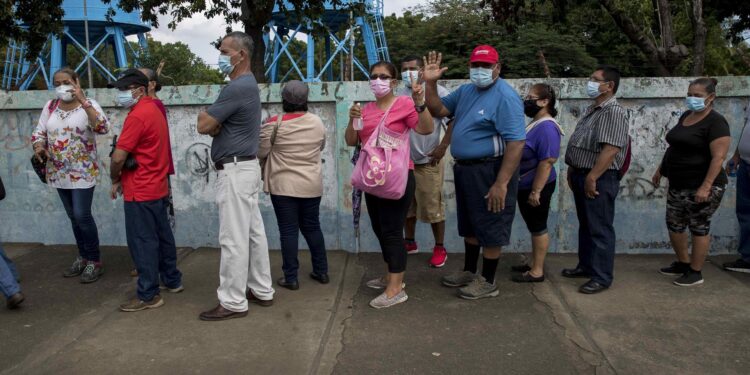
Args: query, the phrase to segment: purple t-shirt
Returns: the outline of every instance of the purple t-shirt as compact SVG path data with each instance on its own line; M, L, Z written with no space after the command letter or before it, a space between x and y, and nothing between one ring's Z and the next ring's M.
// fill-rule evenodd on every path
M520 164L520 172L519 189L526 190L531 189L536 174L535 170L538 165L540 160L544 160L550 158L558 158L560 151L561 135L555 123L549 119L540 123L527 133L524 147ZM546 183L553 182L556 178L556 172L554 166Z

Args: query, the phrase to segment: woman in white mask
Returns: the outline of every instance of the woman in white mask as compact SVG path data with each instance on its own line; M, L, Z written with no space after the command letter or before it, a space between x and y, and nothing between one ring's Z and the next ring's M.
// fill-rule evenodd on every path
M51 100L44 106L37 126L32 136L32 140L35 156L40 162L46 163L46 183L57 190L67 214L71 222L79 253L70 267L63 273L64 277L80 277L81 283L90 283L99 279L103 272L100 256L98 232L91 210L94 189L99 173L95 134L106 134L111 126L100 105L92 99L86 97L80 87L77 73L69 68L63 68L53 75L56 98Z

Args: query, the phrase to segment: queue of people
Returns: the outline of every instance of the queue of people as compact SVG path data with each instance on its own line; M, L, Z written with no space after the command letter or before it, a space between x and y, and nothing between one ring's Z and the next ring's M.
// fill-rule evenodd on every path
M551 244L547 223L553 194L561 177L555 168L565 133L556 119L557 92L547 83L534 84L522 97L500 75L502 67L499 55L492 46L480 45L473 50L467 62L471 82L451 92L436 83L445 71L440 53L405 57L398 68L390 62L379 62L370 67L370 87L377 100L364 105L352 104L344 138L358 156L352 175L352 187L363 191L373 232L378 240L386 268L382 276L365 282L367 287L381 291L369 304L378 310L408 301L404 279L408 255L417 252L416 221L430 224L434 240L429 266L442 268L449 258L445 247L444 156L449 147L453 157L458 233L464 239L464 266L442 278L442 285L457 288L457 297L472 300L498 296L496 277L501 251L509 242L517 205L531 237L531 255L526 263L511 267L513 282L545 282L544 260ZM300 231L311 251L311 279L324 285L330 282L325 242L319 219L323 185L321 152L326 146L325 127L320 117L308 111L309 87L300 81L287 82L281 92L283 112L262 122L260 92L250 66L254 42L243 32L230 32L220 42L219 68L230 79L215 102L197 116L197 132L212 137L211 158L218 175L216 186L221 254L216 307L199 315L200 320L217 321L247 316L249 303L271 307L274 296L266 234L259 206L261 190L270 195L278 224L283 262L277 285L292 290L300 289L298 243ZM727 173L737 173L737 216L740 224L739 259L724 264L725 270L750 273L750 135L744 129L735 153L724 168L731 141L727 120L714 109L717 80L699 77L687 87L686 111L665 137L669 146L652 178L656 187L667 178L666 226L677 260L658 272L675 277L676 285L689 286L704 283L701 271L710 247L710 222L728 184ZM117 104L130 110L111 157L112 199L123 196L127 239L138 279L136 297L120 306L121 311L133 312L163 306L161 291L176 293L184 291L169 214L172 207L169 177L174 171L166 109L156 96L159 87L155 72L145 69L129 69L109 86L118 89ZM565 180L573 193L578 221L578 264L561 272L563 277L588 279L578 290L585 294L596 294L612 286L614 275L616 196L631 159L628 112L616 100L621 75L615 67L601 65L592 72L585 90L593 102L583 113L567 143ZM96 224L90 210L98 174L95 134L105 134L112 128L99 104L84 95L75 72L65 67L53 75L57 98L45 104L32 140L36 160L47 165L46 183L56 188L71 222L80 255L63 274L91 284L104 275ZM0 247L0 286L10 309L23 302L15 268Z

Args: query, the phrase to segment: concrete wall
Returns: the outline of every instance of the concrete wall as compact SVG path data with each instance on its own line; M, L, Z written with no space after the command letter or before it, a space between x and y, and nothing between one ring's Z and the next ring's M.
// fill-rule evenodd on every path
M666 147L663 136L677 121L684 108L683 101L689 80L684 78L632 78L622 80L619 98L630 114L630 133L634 140L632 168L622 183L617 205L616 226L619 252L670 252L664 221L665 189L653 187L650 178ZM31 155L30 135L37 122L40 110L52 93L45 91L0 93L0 174L8 191L8 198L0 204L0 238L7 242L42 242L48 244L74 243L72 231L56 192L40 182L30 167L29 159ZM177 220L176 238L179 246L217 246L218 218L213 186L216 176L209 159L210 137L197 134L194 124L197 114L216 99L220 86L165 87L160 95L169 108L169 120L177 173L173 181ZM351 222L350 149L344 145L343 135L351 102L373 100L367 83L324 83L311 85L311 110L323 119L327 129L327 147L323 153L325 189L321 210L321 220L328 248L354 251L354 237ZM554 197L549 226L553 238L551 252L574 252L577 245L577 221L571 192L560 182ZM93 209L102 245L125 245L122 200L113 201L108 198L109 178L104 175L96 191ZM732 131L734 148L746 118L745 112L750 94L750 77L721 77L716 109L727 117ZM584 95L585 79L555 79L550 82L560 91L559 120L569 136L590 101ZM730 185L719 210L713 220L713 253L732 253L736 247L738 229L733 210L735 203L734 179ZM104 108L114 127L113 133L97 138L101 168L107 172L109 165L108 155L113 134L119 134L126 112L114 107L114 90L99 89L89 92ZM463 244L456 231L454 189L451 168L447 168L443 193L448 203L448 215L446 244L450 251L463 251ZM269 198L264 196L261 205L271 249L280 247L277 226ZM263 118L280 111L280 85L262 86ZM530 247L527 229L517 213L510 251L528 251ZM365 211L362 220L361 251L379 251ZM418 239L426 249L432 242L428 225L419 224ZM523 94L538 80L510 80L510 84ZM448 81L443 83L451 90L464 82ZM566 171L561 160L556 167Z

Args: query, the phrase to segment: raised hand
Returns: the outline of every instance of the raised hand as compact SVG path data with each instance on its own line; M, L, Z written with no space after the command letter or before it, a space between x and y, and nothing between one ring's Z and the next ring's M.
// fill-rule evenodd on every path
M435 51L430 51L426 57L422 57L425 64L422 75L423 80L426 81L431 82L439 80L444 72L448 70L448 68L442 67L442 69L440 65L442 60L442 54Z
M425 99L424 84L419 83L419 79L414 79L410 74L410 80L412 92L412 96L413 100L416 105L421 106L425 104Z
M72 80L71 81L70 83L73 88L73 89L69 91L71 92L75 100L82 104L87 100L86 97L78 83Z

